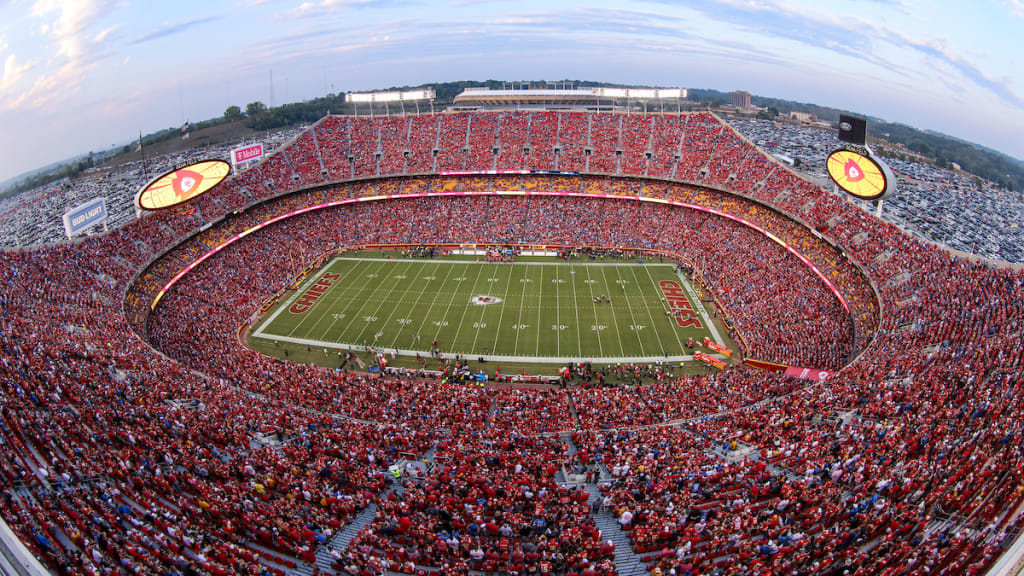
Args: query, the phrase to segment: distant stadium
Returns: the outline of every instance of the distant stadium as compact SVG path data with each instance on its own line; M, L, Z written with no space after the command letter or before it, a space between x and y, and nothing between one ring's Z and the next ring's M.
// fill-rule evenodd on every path
M279 148L200 196L75 243L2 253L3 502L5 557L36 561L27 568L61 574L790 574L1013 574L1021 562L1019 511L1024 499L1021 375L1022 274L968 261L922 242L834 193L806 181L709 112L682 112L673 104L686 92L587 95L471 95L447 112L325 117Z

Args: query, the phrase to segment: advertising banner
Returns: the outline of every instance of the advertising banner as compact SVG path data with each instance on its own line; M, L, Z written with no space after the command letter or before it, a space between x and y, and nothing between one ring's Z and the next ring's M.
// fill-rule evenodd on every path
M233 149L231 152L231 157L232 165L236 167L240 164L257 160L264 155L264 149L262 144L254 144Z
M785 372L785 376L795 377L796 378L824 382L830 375L830 373L826 371L808 368L796 367L788 367Z
M107 219L107 212L104 197L100 197L72 209L65 213L62 218L66 234L69 238Z

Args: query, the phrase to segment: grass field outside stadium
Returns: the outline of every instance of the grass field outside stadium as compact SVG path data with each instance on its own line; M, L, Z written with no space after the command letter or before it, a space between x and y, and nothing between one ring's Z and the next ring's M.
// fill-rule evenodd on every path
M429 358L433 341L445 358L460 354L467 358L508 364L553 365L584 361L600 364L692 361L692 351L685 346L688 339L699 341L706 337L729 346L686 278L672 263L547 258L519 259L510 263L479 262L472 258L447 257L410 259L390 257L378 253L336 257L308 275L296 290L284 293L275 307L255 323L247 339L254 348L277 355L274 350L286 345L294 350L363 350L370 347L402 358Z

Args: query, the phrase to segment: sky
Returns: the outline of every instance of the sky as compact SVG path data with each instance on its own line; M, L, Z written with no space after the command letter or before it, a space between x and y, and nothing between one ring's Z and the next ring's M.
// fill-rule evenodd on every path
M753 94L836 107L969 140L1024 159L1024 0L933 1L895 0L626 0L579 2L572 0L224 0L0 0L0 181L74 155L126 143L144 133L220 116L228 106L260 101L272 106L334 93L455 80L592 80L619 84L748 91Z

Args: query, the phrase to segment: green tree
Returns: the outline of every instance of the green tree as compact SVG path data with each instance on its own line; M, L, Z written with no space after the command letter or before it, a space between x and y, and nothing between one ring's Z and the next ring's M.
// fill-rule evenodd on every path
M236 105L232 105L227 108L224 113L224 117L227 122L234 122L243 118L243 115L240 108Z
M258 101L247 104L246 109L246 115L251 119L267 111L266 105L261 102Z

